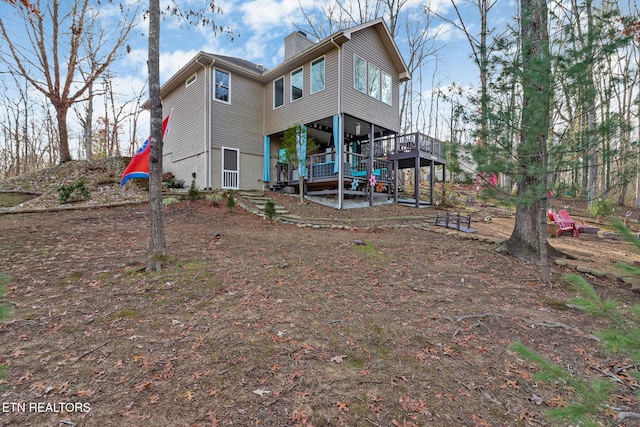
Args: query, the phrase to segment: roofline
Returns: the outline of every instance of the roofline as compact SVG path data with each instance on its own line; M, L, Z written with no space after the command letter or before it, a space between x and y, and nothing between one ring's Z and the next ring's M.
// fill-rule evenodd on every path
M280 64L272 69L265 71L262 75L263 80L268 81L276 76L280 75L283 71L302 63L307 62L309 58L314 58L327 51L332 49L336 44L341 45L351 39L353 33L357 32L370 27L375 27L382 28L384 32L383 43L392 57L392 61L396 67L400 70L398 74L401 83L411 79L411 75L383 18L376 19L347 29L341 30L320 41L308 49Z
M196 55L167 80L161 87L161 99L165 95L172 92L190 76L205 66L213 66L219 63L225 69L260 81L261 73L255 72L239 66L224 59L217 55L209 53L200 50ZM147 100L142 105L142 109L148 109L151 101Z
M347 29L341 30L316 43L311 47L287 60L272 69L261 72L254 72L225 60L217 55L200 51L164 83L161 88L161 97L173 91L191 75L203 67L219 64L224 68L237 73L264 83L269 81L289 69L307 62L311 58L317 57L333 49L336 45L340 46L351 39L353 33L372 27L381 28L383 32L381 35L383 43L390 55L393 63L399 71L398 76L400 82L405 82L411 79L411 75L383 18L376 19ZM142 106L143 109L149 109L151 101L147 100Z

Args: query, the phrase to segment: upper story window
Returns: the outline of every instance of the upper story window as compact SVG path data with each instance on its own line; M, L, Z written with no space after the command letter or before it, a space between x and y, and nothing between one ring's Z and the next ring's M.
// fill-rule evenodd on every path
M197 73L195 73L189 77L185 82L185 87L189 87L192 84L197 80Z
M303 68L301 67L291 73L291 101L294 101L303 97Z
M215 89L214 98L219 101L227 103L231 102L230 101L229 95L230 89L230 77L229 73L215 69Z
M325 58L323 57L316 60L311 63L311 94L324 90L325 86Z
M281 77L273 81L273 103L274 109L280 107L284 104L284 77Z
M381 86L381 101L389 105L392 105L392 76L382 71Z
M358 56L354 56L354 88L362 92L367 93L367 84L366 86L367 78L367 74L366 61Z
M368 94L376 99L380 99L380 69L372 64L369 64L368 69L368 79L369 85L368 90Z

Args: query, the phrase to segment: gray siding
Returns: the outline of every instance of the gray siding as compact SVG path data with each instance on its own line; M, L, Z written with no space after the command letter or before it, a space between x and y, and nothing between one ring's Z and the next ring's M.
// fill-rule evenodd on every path
M303 97L291 103L290 82L290 75L291 71L298 68L289 69L265 84L265 134L271 134L282 131L294 125L306 123L328 117L338 113L338 54L336 49L325 54L325 90L311 94L310 75L312 62L320 57L315 57L304 63L304 78ZM281 76L285 76L284 105L274 111L273 104L273 81Z
M163 99L163 116L167 115L171 110L170 131L164 140L163 155L169 155L175 161L196 155L204 151L204 95L205 73L203 68L197 71L197 80L188 87L184 84Z
M377 32L372 28L367 28L352 34L352 38L343 45L343 108L344 113L394 131L400 131L399 104L399 83L398 72L390 60L388 55ZM381 69L392 77L392 105L389 105L354 88L354 72L353 68L354 54Z
M263 85L259 82L237 74L230 72L230 104L216 101L212 92L209 96L211 107L211 116L212 148L228 147L239 149L242 154L263 155ZM212 80L214 74L212 70Z

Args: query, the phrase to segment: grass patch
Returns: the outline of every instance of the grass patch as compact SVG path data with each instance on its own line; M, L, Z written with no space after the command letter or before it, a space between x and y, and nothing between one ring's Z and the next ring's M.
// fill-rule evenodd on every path
M32 194L10 193L0 193L0 208L9 207L15 207L21 204L38 196Z
M381 258L381 254L377 248L373 245L368 243L364 245L357 245L355 246L356 250L362 254L367 256L370 258L377 259Z
M562 301L549 297L542 297L540 301L544 304L556 310L567 310L568 308L566 304L566 302Z
M123 307L123 308L115 312L108 317L108 320L111 321L119 318L136 320L140 317L139 312L135 309L128 307Z

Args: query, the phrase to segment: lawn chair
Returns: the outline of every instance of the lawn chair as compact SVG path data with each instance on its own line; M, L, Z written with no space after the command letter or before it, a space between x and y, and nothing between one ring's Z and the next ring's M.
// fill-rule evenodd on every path
M580 233L576 225L576 221L567 221L563 220L557 212L553 211L549 211L548 215L553 221L557 226L556 238L558 237L563 233L569 231L573 237L579 237Z
M575 223L575 226L578 231L582 233L586 233L587 226L585 222L583 221L577 221L571 218L569 214L566 210L560 210L558 213L560 217L563 221L571 222L571 221Z

